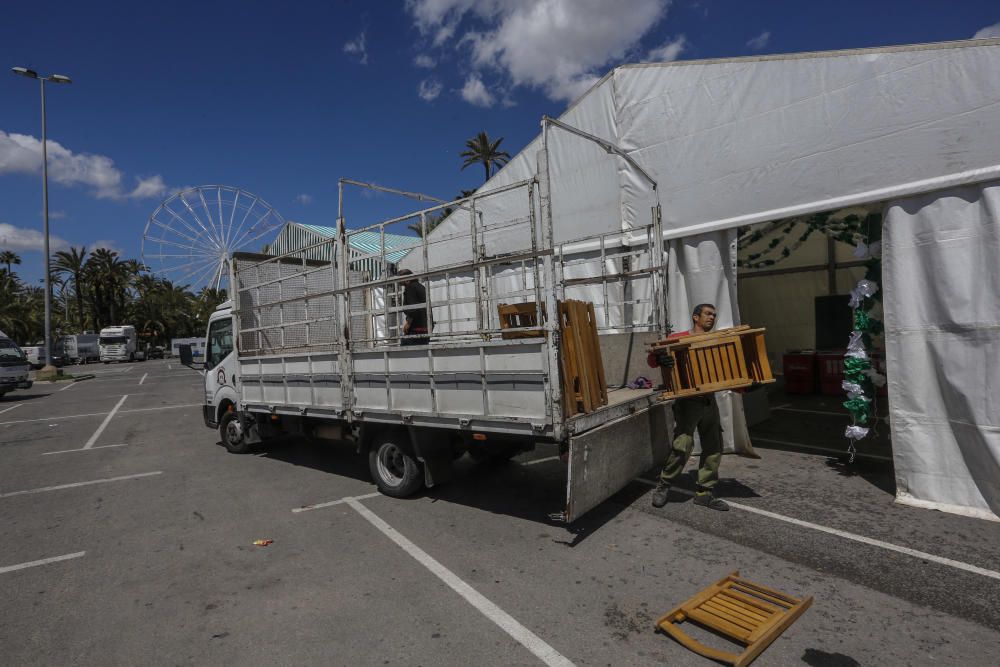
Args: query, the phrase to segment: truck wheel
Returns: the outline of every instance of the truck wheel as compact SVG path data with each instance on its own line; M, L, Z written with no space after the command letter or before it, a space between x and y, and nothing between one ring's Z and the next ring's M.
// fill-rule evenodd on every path
M369 466L371 474L381 493L388 496L400 498L410 496L416 492L423 486L424 480L423 472L419 463L408 453L390 438L382 437L377 439L373 446L369 451Z
M251 448L244 432L242 424L236 413L226 411L220 421L219 430L221 441L229 453L244 454L249 452Z
M133 363L134 361L134 354L130 354L128 360L129 363Z

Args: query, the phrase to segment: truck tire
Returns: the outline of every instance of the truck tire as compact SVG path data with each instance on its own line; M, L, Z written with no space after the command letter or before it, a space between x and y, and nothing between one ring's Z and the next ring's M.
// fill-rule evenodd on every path
M369 466L371 475L382 494L399 498L407 497L419 491L424 483L423 470L415 458L396 442L394 436L381 436L376 438L369 452Z
M231 453L238 454L243 454L247 453L251 450L251 446L248 441L241 422L235 412L228 411L224 413L219 425L219 431L221 440L226 449Z

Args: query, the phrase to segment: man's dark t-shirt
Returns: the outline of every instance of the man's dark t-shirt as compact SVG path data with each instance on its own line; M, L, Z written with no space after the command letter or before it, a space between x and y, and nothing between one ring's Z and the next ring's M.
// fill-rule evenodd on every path
M428 328L426 306L426 289L419 281L412 281L405 285L403 296L403 305L406 306L414 305L418 307L409 309L405 309L404 313L411 321L409 332L411 334L422 333L428 333Z

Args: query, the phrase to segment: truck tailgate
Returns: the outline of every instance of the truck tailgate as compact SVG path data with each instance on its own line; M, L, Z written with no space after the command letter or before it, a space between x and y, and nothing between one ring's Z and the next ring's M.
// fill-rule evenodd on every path
M646 407L570 438L567 490L566 521L572 522L623 488L639 474L664 461L668 451L668 403L654 403Z

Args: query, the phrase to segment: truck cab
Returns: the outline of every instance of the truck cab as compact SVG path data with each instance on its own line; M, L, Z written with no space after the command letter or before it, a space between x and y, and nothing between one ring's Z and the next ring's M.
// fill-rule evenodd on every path
M32 382L29 378L29 363L23 351L0 330L0 396L15 389L27 389L32 386Z
M137 338L134 326L124 325L103 328L100 333L99 341L100 355L100 361L106 364L115 361L123 361L130 362L135 360L137 348Z
M236 368L237 367L233 334L232 301L226 301L219 306L209 319L205 342L204 382L205 390L205 402L203 406L203 413L205 425L210 428L219 428L226 419L227 414L236 414L238 399ZM237 420L234 428L240 427Z

